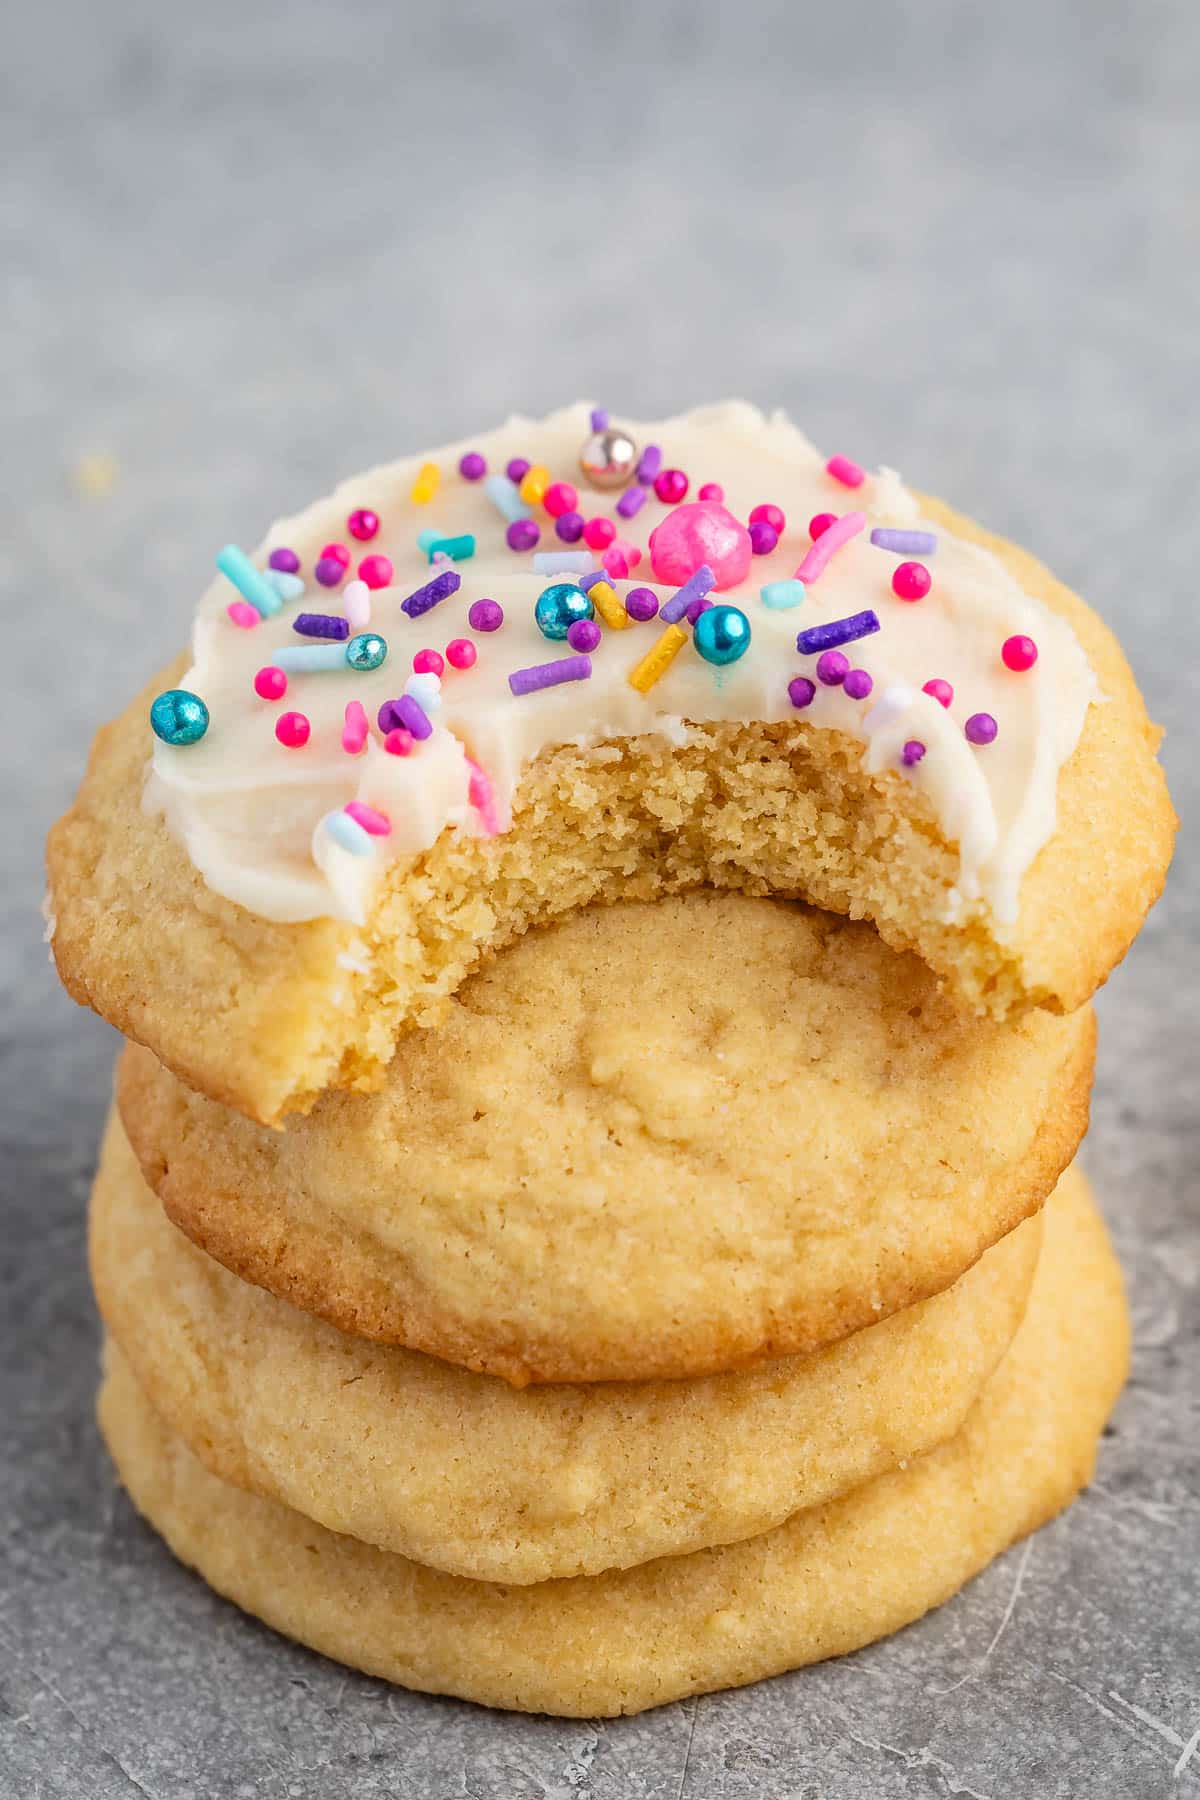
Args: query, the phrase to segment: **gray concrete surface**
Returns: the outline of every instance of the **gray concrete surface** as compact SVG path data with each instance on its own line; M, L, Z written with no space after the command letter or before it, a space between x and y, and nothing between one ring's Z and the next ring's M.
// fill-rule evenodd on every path
M598 1726L503 1717L358 1680L243 1619L172 1562L117 1491L91 1421L96 1333L83 1267L83 1210L113 1049L111 1033L58 994L37 937L41 836L73 789L91 729L177 645L214 552L368 460L582 393L635 413L731 392L787 405L821 442L892 463L1038 550L1118 625L1160 720L1179 809L1195 815L1199 533L1196 411L1200 154L1195 105L1200 16L1191 0L1010 0L1002 8L929 0L824 7L694 4L501 7L267 0L46 0L9 15L1 64L4 468L0 499L3 606L2 1281L0 1384L0 1795L43 1800L401 1800L890 1800L894 1796L1045 1800L1200 1793L1198 1320L1197 845L1185 836L1166 898L1102 1001L1103 1051L1088 1160L1126 1263L1136 1318L1135 1369L1086 1498L937 1615L869 1653L755 1688ZM117 459L117 485L103 501L72 492L71 469L95 452Z

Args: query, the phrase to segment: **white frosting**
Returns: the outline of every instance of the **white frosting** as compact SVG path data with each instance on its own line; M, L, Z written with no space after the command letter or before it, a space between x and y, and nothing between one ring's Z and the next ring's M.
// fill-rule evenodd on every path
M260 915L289 922L330 915L362 923L386 859L427 849L444 829L484 830L469 794L472 758L491 780L498 828L506 829L521 773L543 748L659 732L674 745L687 741L688 722L796 719L863 738L866 765L920 787L961 860L954 907L984 900L1001 928L1015 918L1020 878L1054 829L1058 771L1077 743L1096 684L1071 628L1023 589L991 553L938 529L931 593L915 604L895 599L889 581L899 557L869 544L873 525L922 527L919 502L886 468L852 492L825 473L825 459L787 419L734 401L630 428L638 445L661 444L665 465L688 471L693 501L702 482L717 481L737 518L765 500L784 508L788 528L773 554L753 558L746 581L712 599L740 606L752 623L752 646L738 663L714 669L687 645L647 695L634 690L627 677L663 629L658 620L603 634L589 679L514 698L509 672L572 653L542 636L533 619L535 599L552 579L505 545L505 523L482 488L457 474L460 453L477 448L493 473L518 454L578 487L583 514L613 516L620 537L643 548L668 509L653 496L631 522L614 512L618 494L589 490L577 467L590 416L582 405L365 473L271 531L256 560L283 544L298 552L309 584L304 598L245 631L225 615L234 589L219 575L201 601L194 629L192 666L181 682L208 702L212 724L201 743L176 749L155 741L146 805L161 810L210 887ZM378 671L292 675L282 704L256 697L252 677L282 646L302 643L290 626L298 611L341 612L340 592L315 585L310 570L329 540L394 560L394 586L372 596L371 628L386 637L390 656ZM416 651L463 635L475 639L479 659L471 671L446 670L433 734L404 759L384 752L374 719L381 703L402 693ZM871 607L882 628L844 651L876 684L866 702L819 684L814 702L798 716L787 693L793 675L814 675L814 659L796 653L797 631ZM838 551L797 608L771 611L758 596L761 585L792 576L809 546L808 521L815 512L865 510L868 530ZM426 526L476 536L476 556L458 565L461 589L417 621L401 613L400 602L434 575L415 539ZM353 798L386 813L394 829L362 858L334 843L320 821ZM373 727L365 752L354 758L340 747L344 707L361 700ZM1034 638L1040 651L1035 668L1019 675L1003 668L999 646L1017 632ZM311 740L299 751L276 742L273 720L285 709L302 710L312 722ZM471 602L487 595L504 606L505 624L494 634L472 633L466 619ZM361 547L346 535L346 516L369 506L383 521L378 538ZM962 733L967 716L991 712L1000 726L995 743L975 748ZM436 461L442 484L428 506L408 498L419 466ZM920 690L932 676L950 681L956 693L950 710ZM648 552L617 593L655 584ZM911 737L928 746L920 763L902 770L899 753ZM542 551L559 547L552 523L538 507Z

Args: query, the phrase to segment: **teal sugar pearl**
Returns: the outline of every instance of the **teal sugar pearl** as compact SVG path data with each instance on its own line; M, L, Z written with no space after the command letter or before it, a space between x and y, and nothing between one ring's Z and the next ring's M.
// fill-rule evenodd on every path
M191 745L205 736L210 720L209 709L200 697L187 690L173 689L159 694L153 702L150 711L150 722L155 735L164 743L174 746Z
M694 624L694 642L696 650L705 661L717 666L728 665L740 659L748 649L751 641L751 627L747 617L740 609L727 605L716 605L699 614Z
M589 596L574 583L562 582L547 587L539 597L535 609L535 620L542 634L551 641L565 640L572 625L582 620L591 620L594 616L594 606Z
M379 668L385 660L388 652L386 640L376 633L367 632L356 635L348 641L345 651L345 662L355 670L366 672Z

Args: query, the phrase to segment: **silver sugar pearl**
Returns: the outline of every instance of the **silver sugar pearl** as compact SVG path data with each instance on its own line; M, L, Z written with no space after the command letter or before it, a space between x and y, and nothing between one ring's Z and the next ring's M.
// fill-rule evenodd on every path
M633 477L639 457L638 449L631 437L620 428L612 427L589 436L580 453L580 467L587 481L598 489L614 489L625 486Z

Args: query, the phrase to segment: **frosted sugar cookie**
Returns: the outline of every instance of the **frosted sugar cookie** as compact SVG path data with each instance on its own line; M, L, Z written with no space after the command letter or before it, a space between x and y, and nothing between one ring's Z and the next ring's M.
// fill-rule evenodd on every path
M431 1018L479 960L535 924L599 898L648 897L705 884L792 895L875 924L892 947L917 950L966 1006L993 1014L1081 1005L1124 952L1160 887L1174 829L1151 728L1121 652L1099 619L1027 555L907 489L896 475L821 455L781 416L730 403L633 429L579 460L592 422L580 406L359 476L271 532L253 560L229 547L197 613L192 652L99 736L80 796L49 845L54 951L66 986L200 1089L266 1122L307 1107L325 1087L378 1084L400 1029Z

